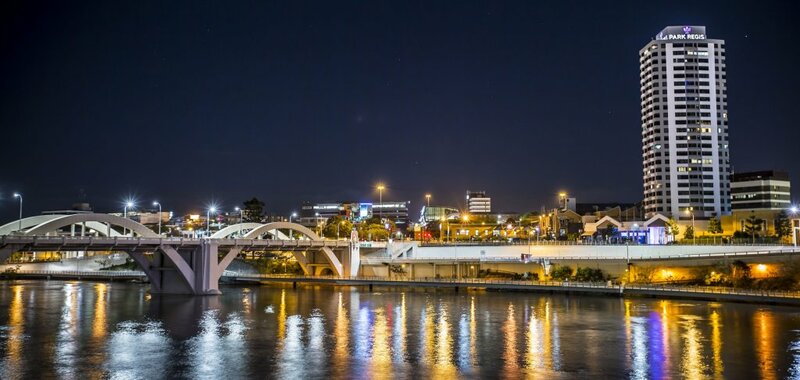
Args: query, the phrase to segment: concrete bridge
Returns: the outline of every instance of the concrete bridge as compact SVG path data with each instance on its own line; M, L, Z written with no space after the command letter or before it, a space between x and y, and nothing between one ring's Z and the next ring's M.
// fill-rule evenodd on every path
M207 295L220 293L218 283L224 271L242 251L267 250L291 252L306 275L356 276L360 263L357 236L349 241L327 240L320 237L308 228L294 223L280 222L263 224L255 223L228 226L206 239L163 238L143 225L129 219L107 214L75 214L71 215L43 215L26 218L0 226L0 263L16 252L77 251L107 251L126 252L141 268L150 281L152 293Z

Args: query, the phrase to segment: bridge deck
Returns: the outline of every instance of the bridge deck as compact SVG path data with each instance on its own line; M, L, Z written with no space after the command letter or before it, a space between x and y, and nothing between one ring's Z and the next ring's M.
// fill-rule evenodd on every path
M0 246L7 245L20 245L26 248L22 250L99 250L154 249L160 246L169 245L177 248L184 247L198 247L204 239L172 238L134 237L44 236L17 236L9 235L0 237ZM327 247L332 249L349 247L349 241L333 240L310 240L300 239L296 240L250 239L206 239L219 247L230 248L250 248L257 249L261 248L302 249Z

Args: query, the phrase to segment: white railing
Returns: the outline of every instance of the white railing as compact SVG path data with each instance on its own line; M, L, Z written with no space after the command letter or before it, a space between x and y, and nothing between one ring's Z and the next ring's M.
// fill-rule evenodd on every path
M9 271L4 271L0 272L0 275L11 275L15 274L26 275L61 276L101 277L143 277L147 275L140 271L67 271L45 270L11 270Z

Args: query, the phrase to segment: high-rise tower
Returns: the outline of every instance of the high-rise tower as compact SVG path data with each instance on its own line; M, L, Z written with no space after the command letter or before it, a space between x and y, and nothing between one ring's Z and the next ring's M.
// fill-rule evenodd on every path
M728 135L725 45L723 40L707 38L705 26L670 26L665 28L640 50L641 120L644 197L645 212L649 215L660 213L681 219L718 216L730 212L730 164Z

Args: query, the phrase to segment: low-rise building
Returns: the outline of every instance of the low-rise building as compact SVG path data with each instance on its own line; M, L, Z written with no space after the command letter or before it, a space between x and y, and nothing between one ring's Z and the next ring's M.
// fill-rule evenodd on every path
M487 214L491 213L491 198L487 195L485 191L479 191L475 192L467 190L466 195L467 204L467 208L470 214Z
M776 210L785 210L791 208L791 203L790 182L788 173L780 171L768 170L770 171L762 171L738 173L733 174L731 185L731 199L732 211L753 211Z

